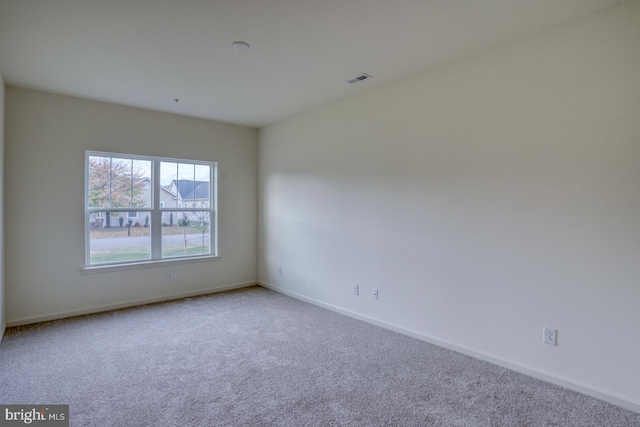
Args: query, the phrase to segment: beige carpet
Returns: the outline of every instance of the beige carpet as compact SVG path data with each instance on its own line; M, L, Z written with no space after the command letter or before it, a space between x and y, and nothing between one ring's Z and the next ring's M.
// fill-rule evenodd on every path
M640 414L450 351L325 310L258 287L10 329L0 350L0 404L69 404L72 426L401 426L640 426Z

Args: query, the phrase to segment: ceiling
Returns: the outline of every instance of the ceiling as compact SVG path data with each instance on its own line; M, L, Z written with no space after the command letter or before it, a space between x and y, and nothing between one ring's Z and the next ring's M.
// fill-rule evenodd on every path
M6 84L255 127L261 127L297 113L474 52L514 40L617 4L619 0L101 0L0 0L0 69ZM344 82L361 73L369 73L373 78L352 86ZM250 50L235 51L231 43L239 40L250 43Z

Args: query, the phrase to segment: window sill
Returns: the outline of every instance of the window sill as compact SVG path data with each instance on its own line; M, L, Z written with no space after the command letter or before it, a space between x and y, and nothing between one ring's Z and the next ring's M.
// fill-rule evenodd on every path
M211 255L209 256L204 256L184 258L169 259L146 261L136 262L121 264L112 264L102 265L86 266L80 269L82 274L86 274L103 273L107 272L137 269L152 267L158 267L179 264L199 262L205 262L219 259L219 255Z

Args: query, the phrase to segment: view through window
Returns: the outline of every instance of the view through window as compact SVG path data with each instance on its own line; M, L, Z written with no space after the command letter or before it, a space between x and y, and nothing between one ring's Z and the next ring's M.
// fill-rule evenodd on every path
M215 255L216 208L216 164L212 162L95 152L85 153L86 266L129 263Z

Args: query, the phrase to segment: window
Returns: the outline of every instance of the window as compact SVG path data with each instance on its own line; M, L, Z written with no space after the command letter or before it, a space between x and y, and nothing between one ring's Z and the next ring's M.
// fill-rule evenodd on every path
M172 259L217 256L217 242L216 193L217 171L215 162L151 157L87 151L85 155L85 265L92 266L162 261Z

